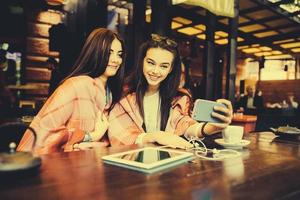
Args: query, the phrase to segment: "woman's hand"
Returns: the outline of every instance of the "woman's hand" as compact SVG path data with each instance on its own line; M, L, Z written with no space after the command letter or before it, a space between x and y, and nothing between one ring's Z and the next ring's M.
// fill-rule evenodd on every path
M191 148L193 147L193 145L184 139L180 137L179 136L169 132L159 131L160 132L151 133L147 133L143 139L143 143L152 142L156 142L161 145L165 145L170 147L173 148L178 148L182 149Z
M89 133L92 139L92 141L99 141L103 136L107 130L108 128L109 123L108 122L107 118L104 114L99 112L96 120L95 127L94 131L93 131Z
M213 117L217 118L223 122L221 123L209 123L209 125L211 125L219 129L224 129L231 123L233 115L233 110L231 102L225 99L218 99L217 102L220 103L225 104L226 106L226 108L220 106L216 106L214 107L214 111L212 114Z

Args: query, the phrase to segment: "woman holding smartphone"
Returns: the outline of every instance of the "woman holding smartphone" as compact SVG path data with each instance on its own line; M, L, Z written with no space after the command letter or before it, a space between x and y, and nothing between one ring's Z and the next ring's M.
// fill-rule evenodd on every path
M119 35L107 29L99 28L93 31L88 37L70 75L66 78L50 97L34 119L30 125L37 133L37 142L33 150L33 137L29 131L25 132L17 150L22 151L33 151L39 154L49 153L59 151L71 151L75 147L80 149L88 147L99 146L108 146L108 140L104 136L108 128L107 115L108 111L120 100L123 80L125 55L124 48L124 43Z
M179 87L181 72L181 61L179 56L176 42L166 37L163 37L156 34L152 34L150 39L142 45L138 53L135 71L127 83L124 97L115 106L110 113L109 118L109 127L108 132L110 141L112 145L128 145L136 143L141 144L156 142L162 145L166 145L177 148L186 148L192 145L179 136L194 137L200 138L204 136L216 133L227 127L231 123L232 115L232 105L228 100L222 99L217 101L226 105L226 107L215 107L215 112L211 114L223 123L199 123L192 119L189 115L190 98Z

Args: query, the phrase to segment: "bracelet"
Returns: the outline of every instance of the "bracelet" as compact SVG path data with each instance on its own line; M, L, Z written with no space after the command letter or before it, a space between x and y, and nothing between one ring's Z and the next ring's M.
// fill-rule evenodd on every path
M83 142L92 142L92 138L89 132L85 132L85 133L84 137Z
M205 126L209 123L207 122L206 122L202 125L201 132L202 136L204 137L208 137L209 135L204 132L204 130Z

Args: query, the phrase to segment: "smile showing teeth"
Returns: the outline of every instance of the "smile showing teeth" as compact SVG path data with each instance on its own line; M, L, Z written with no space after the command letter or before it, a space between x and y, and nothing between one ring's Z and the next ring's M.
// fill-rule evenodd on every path
M159 79L159 77L149 75L149 78L153 81L155 81Z

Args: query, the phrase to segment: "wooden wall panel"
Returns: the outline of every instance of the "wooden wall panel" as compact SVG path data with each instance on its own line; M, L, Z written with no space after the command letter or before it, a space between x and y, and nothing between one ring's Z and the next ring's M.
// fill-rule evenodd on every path
M272 103L281 102L286 99L289 93L293 93L295 97L296 101L300 103L300 79L296 80L280 80L266 81L262 81L258 82L260 90L262 90L265 104L266 103L268 102Z
M49 29L51 26L52 25L44 24L40 24L29 22L31 23L27 23L27 29L28 35L32 36L45 38L49 38Z
M43 89L29 90L25 91L24 94L29 96L30 95L38 97L36 96L38 96L46 98L48 97L48 87L47 89Z
M26 64L26 68L32 67L41 68L49 68L49 65L47 61L48 59L48 57L34 56L27 56L26 59L27 60Z
M57 24L61 22L61 13L54 11L45 11L35 10L28 13L27 19L28 17L28 22L32 22L36 23L38 22L40 23L52 25Z
M29 37L26 39L27 45L27 54L36 55L46 56L53 57L57 57L60 55L58 54L60 53L56 52L49 51L49 40L47 39L41 38L37 38Z
M24 93L27 94L39 95L46 96L48 95L48 91L49 85L48 83L40 83L28 82L28 84L32 86L34 85L35 86L31 89L25 90Z
M26 83L32 85L37 86L31 90L27 90L23 92L23 97L26 99L42 100L46 100L48 96L49 81L51 77L51 72L49 69L49 64L47 61L49 57L59 58L59 53L55 52L49 51L49 29L53 25L60 23L62 14L58 11L51 11L53 10L45 11L39 10L27 10L27 32L26 43L25 68L24 73Z
M43 68L35 68L27 67L26 70L26 77L28 81L45 82L49 82L49 81L51 77L51 71L49 69Z
M27 55L26 58L26 60L33 62L40 63L46 63L49 57L47 56L37 56Z

